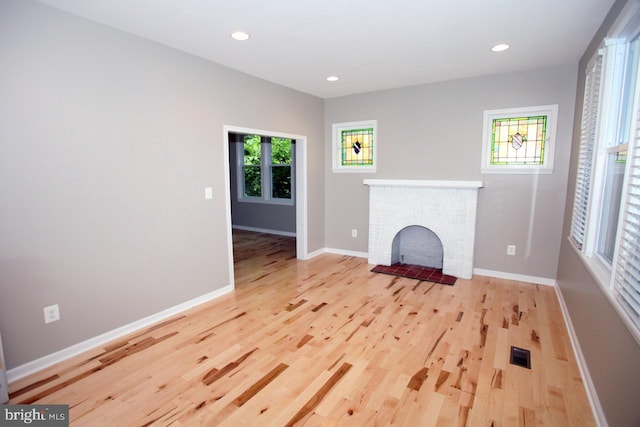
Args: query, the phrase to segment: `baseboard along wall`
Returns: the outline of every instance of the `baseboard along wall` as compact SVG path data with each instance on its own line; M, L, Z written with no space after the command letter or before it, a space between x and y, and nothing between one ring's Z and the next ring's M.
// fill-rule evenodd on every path
M144 328L152 325L196 306L217 298L233 291L234 287L230 284L222 288L164 310L110 331L66 348L40 358L8 370L7 375L8 382L10 383L56 364L77 355Z
M231 284L222 288L186 302L175 306L82 342L14 368L7 371L7 378L9 383L37 372L62 361L161 321L179 313L233 291L233 285ZM568 312L564 299L555 279L545 278L477 268L473 270L474 274L543 285L555 287L556 292L575 356L584 381L585 387L597 424L602 427L608 426L607 422L593 383ZM308 254L307 259L326 253L342 255L368 259L368 253L331 248L325 247ZM251 229L247 227L233 226L235 228L272 234L289 235L262 229Z

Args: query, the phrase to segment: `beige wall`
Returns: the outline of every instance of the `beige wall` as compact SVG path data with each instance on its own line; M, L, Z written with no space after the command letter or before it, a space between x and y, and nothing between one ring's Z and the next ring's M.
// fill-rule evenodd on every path
M574 124L569 183L565 210L562 245L559 260L557 280L566 305L592 380L609 426L640 426L640 347L608 299L588 271L566 238L570 233L570 228L580 135L580 126L584 89L586 65L603 39L607 31L619 14L627 0L619 0L614 5L599 31L595 36L580 62L578 73L579 82L576 100L576 116Z
M456 180L482 180L486 186L479 193L478 218L475 257L475 268L554 279L560 245L573 120L576 83L576 64L572 63L554 67L369 93L325 100L326 243L327 247L367 252L368 208L368 188L361 183L366 178ZM484 110L543 105L559 103L559 112L554 172L548 175L480 174L480 164ZM377 119L378 139L378 169L376 174L344 174L331 172L331 124L335 123ZM509 243L517 246L517 256L506 256L506 247ZM359 229L358 238L351 238L351 228Z
M323 248L323 100L287 89L28 0L3 0L0 4L0 195L0 326L9 369L229 285L226 223L223 128L225 124L308 136L308 195L309 251ZM44 325L43 307L59 303L62 320ZM214 200L204 200L204 187L213 187Z

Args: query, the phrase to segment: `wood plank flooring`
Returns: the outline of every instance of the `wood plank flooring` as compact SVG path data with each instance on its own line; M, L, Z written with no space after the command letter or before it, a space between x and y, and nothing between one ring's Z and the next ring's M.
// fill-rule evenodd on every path
M454 287L373 273L364 259L326 253L306 262L295 260L295 239L247 232L234 232L236 291L199 307L11 384L11 403L69 403L72 426L227 425L307 426L330 425L369 426L591 426L595 424L553 288L479 276L469 280L458 279ZM531 370L509 364L509 348L513 345L531 350Z

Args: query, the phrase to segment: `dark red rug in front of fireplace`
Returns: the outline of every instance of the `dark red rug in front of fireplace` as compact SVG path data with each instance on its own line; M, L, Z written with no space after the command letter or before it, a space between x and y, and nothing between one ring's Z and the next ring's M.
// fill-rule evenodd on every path
M456 277L443 274L442 270L416 265L396 263L390 266L380 265L375 266L371 271L374 272L398 276L448 285L454 285L457 279Z

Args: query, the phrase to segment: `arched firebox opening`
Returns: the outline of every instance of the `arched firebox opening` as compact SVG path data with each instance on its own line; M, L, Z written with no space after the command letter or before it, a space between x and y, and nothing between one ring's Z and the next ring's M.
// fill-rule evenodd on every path
M434 232L427 228L422 226L413 225L404 228L397 233L394 238L392 243L391 264L408 264L434 268L439 269L443 269L443 246L441 240Z

